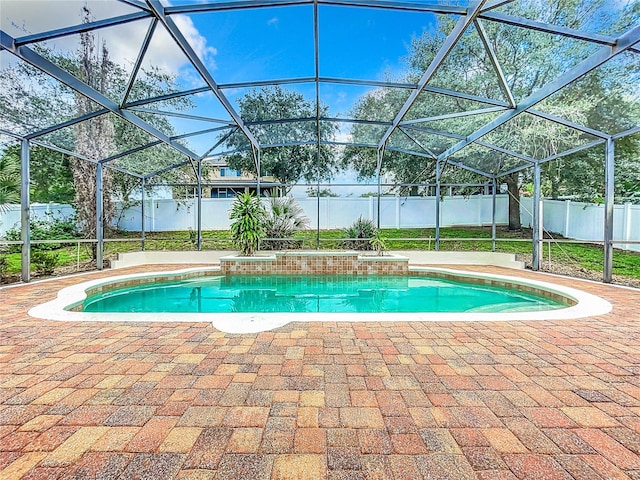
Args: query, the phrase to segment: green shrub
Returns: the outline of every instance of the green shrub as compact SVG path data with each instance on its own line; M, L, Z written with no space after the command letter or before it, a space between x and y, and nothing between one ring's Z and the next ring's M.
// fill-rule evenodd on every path
M376 229L374 236L370 240L370 244L373 250L377 250L376 251L378 255L382 255L388 248L387 244L384 238L382 238L380 230Z
M31 263L33 267L35 272L39 275L52 275L59 261L59 257L58 253L53 252L39 251L34 251L31 255Z
M302 240L294 240L290 238L297 232L309 226L309 220L304 213L304 211L293 197L272 197L270 200L265 225L265 234L267 238L279 240L263 240L261 246L263 249L280 250L301 248L302 244Z
M3 253L0 249L0 280L1 280L7 277L9 266L8 259L5 253Z
M245 193L236 196L230 212L230 219L235 220L231 225L231 230L232 238L239 250L241 255L253 255L255 251L259 248L261 240L265 237L265 223L266 213L261 203L260 198L251 194Z
M376 236L377 228L372 220L366 219L361 216L352 224L343 230L343 237L346 239L341 242L342 248L357 250L373 250L374 248L370 240Z
M32 241L43 240L60 240L80 238L81 237L75 217L69 217L64 219L52 218L48 220L37 220L31 219L30 224ZM32 251L38 251L56 250L62 247L61 244L54 243L50 244L40 244L32 245ZM17 227L8 230L5 236L8 241L21 241L21 229ZM7 247L8 253L19 253L21 250L21 245L11 245Z

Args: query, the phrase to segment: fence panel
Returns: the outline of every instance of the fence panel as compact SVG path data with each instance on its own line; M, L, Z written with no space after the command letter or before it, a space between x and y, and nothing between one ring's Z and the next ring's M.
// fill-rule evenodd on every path
M32 204L30 214L32 220L42 221L46 221L54 219L65 219L75 215L75 210L71 205L65 204L50 203L48 204ZM7 211L0 214L0 236L6 235L7 231L16 228L20 228L21 220L21 207L18 205L9 205Z
M569 238L586 241L602 241L604 226L604 206L570 201L543 200L543 223L546 230ZM360 216L376 221L378 209L376 197L320 197L318 211L318 198L298 198L298 202L309 219L311 229L316 228L319 214L321 229L334 229L345 228ZM435 226L435 197L380 197L380 223L383 228L431 228ZM145 230L150 231L196 230L197 226L197 207L194 199L179 202L172 199L152 199L145 201ZM441 226L491 225L492 199L491 195L474 195L468 197L456 196L443 198L441 205ZM614 241L640 241L640 205L625 204L614 206ZM234 199L207 199L202 199L202 225L205 230L226 230L230 225L228 214ZM53 218L66 218L74 214L73 206L61 204L35 204L31 206L31 217L42 221ZM124 211L117 218L119 228L131 231L139 231L141 227L141 208L139 204ZM0 217L0 236L6 235L7 230L20 226L20 206L12 205ZM498 224L506 224L508 220L508 196L497 195L496 220ZM532 226L532 199L524 196L521 200L521 221L524 226ZM615 244L617 248L640 251L640 245Z

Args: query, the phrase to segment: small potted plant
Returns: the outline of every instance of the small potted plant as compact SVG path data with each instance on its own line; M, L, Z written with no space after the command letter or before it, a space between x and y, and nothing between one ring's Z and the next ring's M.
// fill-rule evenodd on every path
M373 235L369 241L370 245L376 252L377 256L383 256L385 251L388 249L387 243L381 235L380 230L376 229Z
M239 248L241 256L252 256L259 248L261 240L265 237L266 232L264 227L265 223L266 213L264 208L261 203L260 198L252 194L246 193L242 193L236 197L232 206L230 213L230 219L234 220L231 226L231 232L233 241Z

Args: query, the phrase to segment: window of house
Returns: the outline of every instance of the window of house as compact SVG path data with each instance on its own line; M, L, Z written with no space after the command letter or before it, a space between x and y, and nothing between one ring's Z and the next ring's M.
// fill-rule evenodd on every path
M237 170L227 167L222 167L220 170L220 176L223 177L237 177L241 176L241 172Z

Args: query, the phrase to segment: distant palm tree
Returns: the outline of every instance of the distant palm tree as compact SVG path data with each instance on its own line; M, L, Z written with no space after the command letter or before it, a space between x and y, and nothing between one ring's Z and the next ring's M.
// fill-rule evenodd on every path
M20 203L20 165L13 157L7 155L0 157L0 213L4 212L9 209L9 204L13 204Z

